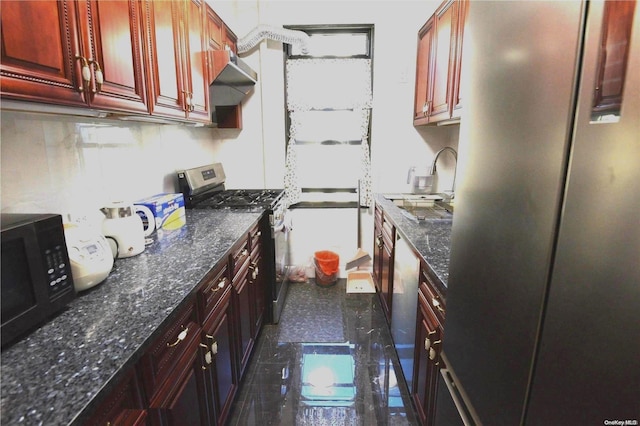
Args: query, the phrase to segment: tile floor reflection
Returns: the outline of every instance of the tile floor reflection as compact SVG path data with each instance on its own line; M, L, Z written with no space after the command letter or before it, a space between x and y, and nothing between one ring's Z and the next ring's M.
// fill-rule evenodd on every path
M230 417L229 425L418 425L406 386L400 372L398 360L377 294L346 294L346 280L339 280L335 287L321 288L312 283L291 285L280 323L276 325L266 325L259 338L245 380L241 383Z

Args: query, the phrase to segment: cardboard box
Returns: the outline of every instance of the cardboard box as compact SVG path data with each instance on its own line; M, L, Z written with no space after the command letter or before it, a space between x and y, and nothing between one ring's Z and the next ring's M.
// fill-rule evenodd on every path
M185 224L186 220L184 202L184 198L182 194L158 194L135 202L135 205L143 205L150 209L154 217L156 230L165 229L170 230L179 228Z

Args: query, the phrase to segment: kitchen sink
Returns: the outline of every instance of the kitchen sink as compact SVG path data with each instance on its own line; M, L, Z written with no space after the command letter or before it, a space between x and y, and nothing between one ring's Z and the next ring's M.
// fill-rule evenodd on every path
M419 221L453 221L453 200L444 201L440 194L389 194L383 196L387 199L393 202L396 206L400 208L405 215L411 219Z

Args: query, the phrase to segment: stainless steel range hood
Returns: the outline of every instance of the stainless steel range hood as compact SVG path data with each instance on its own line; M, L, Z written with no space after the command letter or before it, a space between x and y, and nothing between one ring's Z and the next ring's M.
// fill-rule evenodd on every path
M209 87L210 102L212 106L231 106L238 105L253 88L257 80L257 73L239 58L237 57L233 51L224 49L213 52L214 62L214 77Z

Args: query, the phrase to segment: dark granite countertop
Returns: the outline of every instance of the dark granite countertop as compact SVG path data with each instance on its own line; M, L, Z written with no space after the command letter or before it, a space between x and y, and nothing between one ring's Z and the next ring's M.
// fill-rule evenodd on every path
M431 268L434 273L446 288L449 274L449 265L452 222L444 220L423 220L419 221L411 218L391 201L386 199L382 194L375 194L375 202L381 206L395 224L396 228L421 256Z
M0 413L3 424L48 425L64 425L80 422L85 409L94 407L124 375L129 366L133 366L156 336L162 326L170 322L207 272L221 260L232 246L259 220L262 212L243 212L235 210L187 210L186 225L176 231L160 231L153 235L154 242L141 254L135 257L117 260L114 270L106 280L95 288L82 292L62 313L1 353L1 396Z

